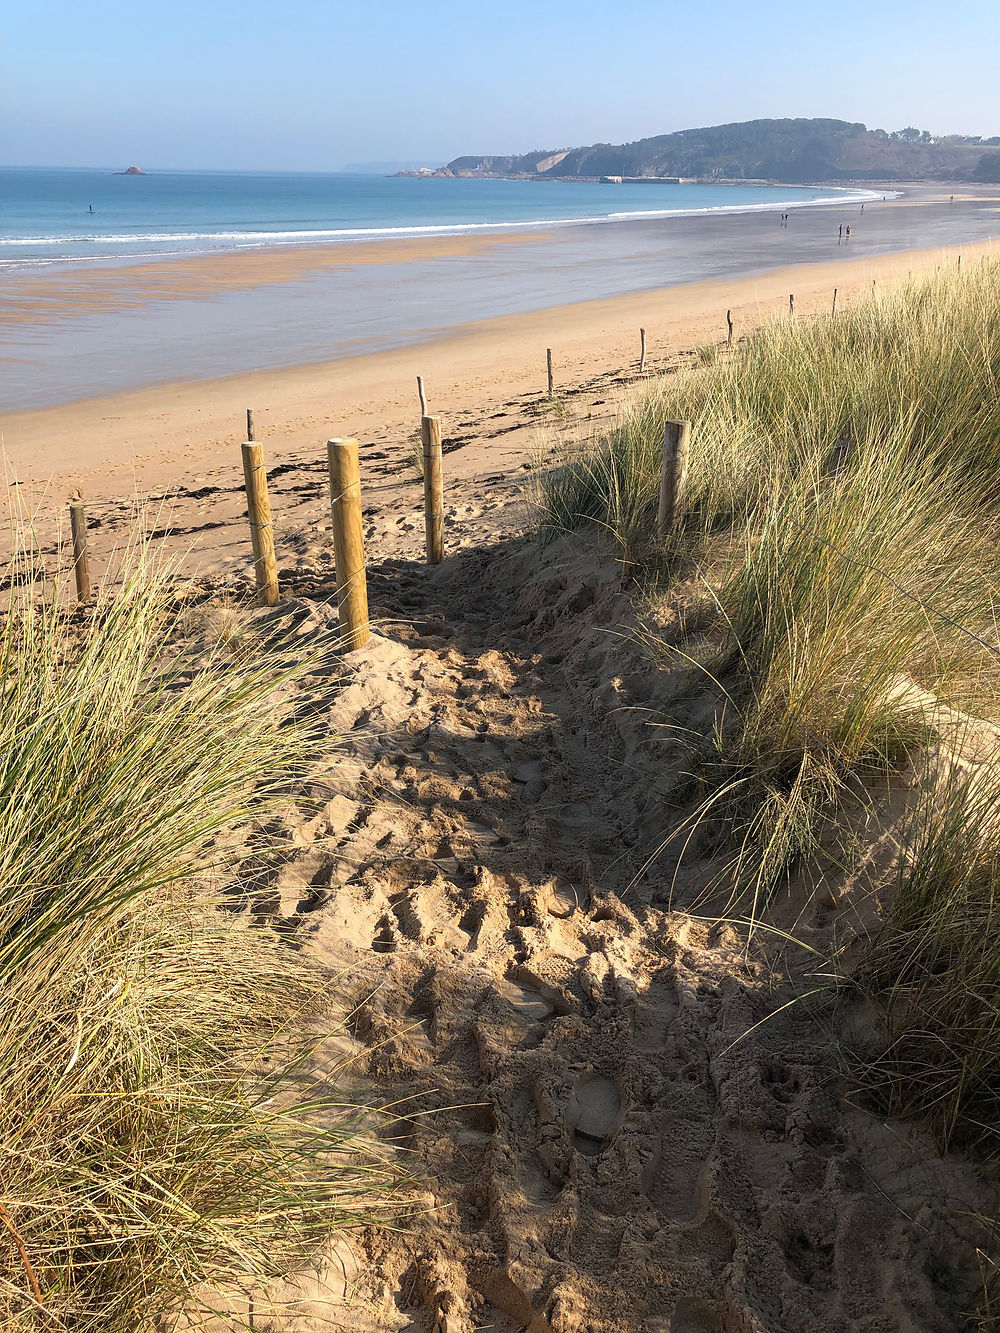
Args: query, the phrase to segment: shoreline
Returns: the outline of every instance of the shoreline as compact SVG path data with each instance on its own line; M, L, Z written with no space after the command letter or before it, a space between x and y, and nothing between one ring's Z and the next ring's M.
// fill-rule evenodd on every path
M55 265L65 266L64 271L86 273L93 267L126 268L153 262L191 261L229 256L249 256L286 251L311 251L320 258L323 252L371 246L463 240L517 239L521 233L534 240L542 231L679 217L736 216L779 209L796 210L873 202L901 198L903 187L872 188L857 184L797 184L767 181L702 181L697 185L798 191L829 190L834 193L816 199L780 198L752 203L709 205L693 208L635 209L563 218L541 218L399 226L234 233L232 239L244 242L207 248L154 252L146 254L39 256L4 258L5 247L81 243L92 238L48 237L0 238L0 274L16 278L45 273ZM141 238L121 235L93 238L93 243L106 245L145 241L166 244L176 240L227 240L227 232L153 234ZM531 183L582 183L571 177ZM648 183L676 186L677 182L648 178ZM513 177L484 177L495 180L519 180ZM370 257L357 262L380 262ZM612 195L616 185L607 186Z
M262 369L209 379L184 379L0 416L0 430L9 473L38 495L47 492L61 505L63 487L77 487L93 498L117 498L177 487L209 468L230 465L244 432L244 411L252 406L270 468L297 452L319 450L330 436L382 436L406 443L418 423L415 376L424 375L431 412L445 417L447 435L464 416L485 415L500 401L545 397L545 347L554 348L556 392L618 368L627 376L635 371L639 326L647 328L650 369L660 368L683 351L724 340L726 309L732 309L737 339L756 323L785 311L792 290L800 316L825 310L837 285L839 308L868 293L871 283L926 271L960 251L970 260L996 251L996 243L989 242L780 267L737 279L712 279L495 317L452 327L411 346L275 370ZM463 467L489 461L482 449L462 450Z
M109 301L123 303L213 295L262 285L286 283L326 271L480 256L492 247L547 240L561 231L578 228L618 226L669 219L741 217L778 210L802 210L873 202L889 204L903 201L904 191L898 190L886 201L880 193L844 187L846 197L667 210L627 211L591 217L336 232L341 240L307 240L139 255L61 257L51 260L5 260L0 248L0 272L6 279L0 298L0 334L7 325L43 324L105 308Z

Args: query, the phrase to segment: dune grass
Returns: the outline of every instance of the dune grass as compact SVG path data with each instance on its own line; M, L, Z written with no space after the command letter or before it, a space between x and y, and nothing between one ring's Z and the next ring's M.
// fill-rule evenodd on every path
M791 871L830 872L841 811L907 768L934 732L940 704L991 721L1000 720L1000 647L997 617L1000 561L1000 328L991 315L1000 300L1000 262L992 260L887 288L831 317L775 319L708 365L665 378L627 403L615 431L542 477L543 516L550 528L588 532L626 560L654 597L694 586L683 614L707 633L712 649L698 658L720 702L713 733L692 743L709 794L692 818L710 823L720 844L733 848L726 871L734 898L755 916ZM1000 1090L1000 1070L975 1050L993 1046L999 997L1000 939L991 928L994 852L979 852L970 870L967 843L981 832L982 810L954 783L920 811L927 828L902 848L894 911L866 966L866 981L892 1014L891 1060L881 1067L887 1104L932 1111L944 1138L981 1117L984 1088ZM654 539L664 422L691 418L692 442L675 533L663 544ZM914 1076L936 1041L949 1050L932 1078ZM688 661L683 626L664 649Z
M943 1144L977 1145L995 1153L1000 1145L1000 777L998 772L947 764L938 781L924 786L905 825L905 855L897 862L893 912L854 973L854 982L881 1002L886 1018L887 1042L877 1058L861 1067L861 1079L881 1107L898 1116L919 1111L930 1118Z
M0 1044L0 1325L6 1329L67 1328L117 1333L149 1327L203 1283L254 1282L285 1272L330 1228L371 1217L382 1207L394 1173L364 1137L362 1117L336 1094L307 1105L294 1092L304 1019L322 998L324 977L265 929L249 929L217 906L271 801L305 768L313 743L308 723L294 720L281 699L301 667L270 650L187 652L175 629L169 570L156 570L139 545L125 561L120 583L89 612L65 615L28 554L14 556L0 635ZM218 836L237 849L224 860L212 848Z

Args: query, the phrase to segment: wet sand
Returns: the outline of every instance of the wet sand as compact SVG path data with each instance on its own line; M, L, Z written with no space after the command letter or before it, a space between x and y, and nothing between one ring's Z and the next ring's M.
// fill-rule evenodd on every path
M548 310L633 295L641 298L643 325L658 318L659 292L715 281L736 292L740 281L792 266L853 260L875 262L900 251L973 245L1000 230L995 189L965 200L914 186L898 200L793 209L783 227L776 211L674 216L569 226L540 232L285 247L146 262L63 268L7 278L6 308L0 307L5 408L17 412L99 396L115 395L180 380L206 380L313 365L328 377L325 367L375 352L386 356L466 333L469 325L536 313L544 325ZM850 225L853 233L849 245L840 235Z
M156 260L110 263L20 272L6 278L0 300L0 329L20 324L43 325L85 314L116 313L139 308L154 301L208 299L225 293L293 282L334 270L378 265L415 263L475 256L494 248L547 237L541 229L532 233L446 236L396 239L391 241L279 246L256 250L245 249Z

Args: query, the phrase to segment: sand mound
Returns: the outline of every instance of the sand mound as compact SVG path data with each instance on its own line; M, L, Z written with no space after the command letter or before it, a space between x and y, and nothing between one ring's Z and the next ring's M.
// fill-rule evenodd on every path
M673 863L641 868L673 820L687 777L661 721L677 681L657 677L619 628L632 617L619 572L524 540L458 554L437 570L391 561L372 572L373 603L381 626L333 698L329 723L347 748L318 801L289 814L289 841L272 876L245 905L257 917L278 920L346 979L360 1072L383 1102L399 1104L401 1119L391 1132L428 1189L428 1209L404 1231L357 1236L352 1261L340 1243L305 1287L278 1294L273 1315L255 1314L255 1328L424 1330L428 1333L607 1330L665 1333L818 1333L956 1330L976 1297L972 1211L990 1208L989 1190L959 1158L942 1159L917 1128L883 1122L851 1106L836 1076L831 1034L813 1005L794 1005L734 928L678 912ZM316 624L329 614L319 585L283 613Z

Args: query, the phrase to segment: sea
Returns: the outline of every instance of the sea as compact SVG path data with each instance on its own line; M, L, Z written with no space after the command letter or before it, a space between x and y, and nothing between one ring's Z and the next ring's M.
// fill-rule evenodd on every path
M133 176L108 170L0 169L0 263L5 269L109 262L236 249L545 228L682 215L798 208L867 194L822 188L651 183L604 185L588 182L389 177L343 174L159 171Z
M883 199L883 191L750 185L523 181L332 174L160 171L125 176L112 169L65 170L0 169L0 412L36 408L183 379L194 380L317 363L418 344L476 321L708 279L724 282L783 267L985 239L999 230L995 200L888 209L863 205ZM846 227L853 229L849 252L841 247Z

